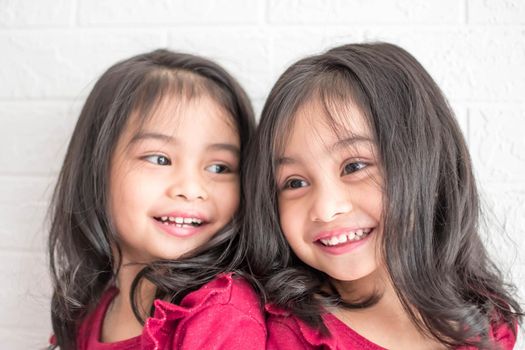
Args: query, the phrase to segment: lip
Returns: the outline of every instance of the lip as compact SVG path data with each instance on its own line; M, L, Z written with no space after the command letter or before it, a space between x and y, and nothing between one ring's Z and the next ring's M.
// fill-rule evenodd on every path
M323 251L332 255L340 255L344 254L349 253L359 248L367 243L372 235L375 233L375 227L371 229L371 230L366 237L358 241L348 241L345 243L340 244L336 246L326 246L321 243L320 240L321 239L327 238L339 235L345 232L358 230L360 228L353 229L347 228L330 231L325 231L318 234L313 242L315 246L319 247Z
M199 233L205 228L206 222L197 227L188 227L190 226L179 227L174 224L165 224L159 221L154 218L151 219L157 227L161 230L170 235L180 237L189 237Z
M156 215L151 218L156 226L161 230L169 235L173 236L186 238L201 233L205 227L209 222L208 217L203 214L199 212L193 211L174 211L167 213ZM171 217L194 218L201 220L202 224L196 227L188 226L179 227L174 224L165 224L154 218L163 217Z

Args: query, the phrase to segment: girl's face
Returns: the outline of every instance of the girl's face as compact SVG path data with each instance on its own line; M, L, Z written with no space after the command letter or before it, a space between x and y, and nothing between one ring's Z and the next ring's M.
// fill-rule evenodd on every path
M133 127L139 123L136 116L131 116L129 125L119 139L112 161L110 180L110 209L120 240L124 262L146 262L156 259L175 259L207 242L211 237L232 220L239 204L240 192L239 175L240 139L232 120L211 98L203 96L183 101L175 106L166 99L151 118L147 120L141 128Z
M278 159L277 168L278 202L281 228L293 251L305 263L339 281L354 281L370 275L377 270L379 260L378 246L382 232L382 182L372 136L360 111L356 108L346 108L344 120L333 119L336 125L329 125L324 110L319 104L311 103L298 110L290 135L287 139L282 157Z

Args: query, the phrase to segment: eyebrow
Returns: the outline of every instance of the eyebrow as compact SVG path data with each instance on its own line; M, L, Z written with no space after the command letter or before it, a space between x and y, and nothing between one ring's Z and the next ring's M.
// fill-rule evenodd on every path
M178 143L176 138L166 134L151 132L145 132L134 135L130 142L130 145L137 143L143 140L151 139L169 143L176 145ZM213 144L208 144L206 148L209 150L227 151L233 154L237 157L240 157L240 151L239 147L233 144L227 143L211 143Z
M342 148L349 147L357 143L369 143L373 144L372 139L364 136L359 135L355 135L342 140L340 140L333 144L328 150L330 153L338 150ZM281 157L276 160L276 165L279 166L300 163L297 159L290 157Z
M353 145L357 143L368 143L373 144L373 140L368 137L359 135L355 135L342 140L340 140L330 147L330 151L335 151L341 148L348 147Z
M151 139L158 140L171 143L176 143L176 139L171 136L159 133L149 132L142 133L142 132L134 135L129 144L133 144L146 139Z
M214 144L209 144L207 147L208 149L213 150L223 151L227 151L234 154L235 156L240 157L240 149L236 145L225 143L216 143Z

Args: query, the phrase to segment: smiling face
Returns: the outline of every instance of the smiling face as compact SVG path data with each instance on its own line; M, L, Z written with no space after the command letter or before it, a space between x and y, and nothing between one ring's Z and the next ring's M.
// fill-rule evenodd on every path
M189 100L176 97L178 103L170 103L166 97L154 114L139 129L132 126L139 124L136 115L130 117L130 122L118 141L112 160L110 174L110 210L120 241L123 262L146 262L158 259L175 259L207 242L211 237L232 220L239 205L240 191L239 177L240 139L232 118L208 96L198 96Z
M382 233L382 182L374 145L371 134L361 113L357 108L347 108L344 118L329 121L323 108L316 102L304 106L297 111L291 132L285 143L282 155L278 160L277 170L278 202L281 228L293 251L305 263L339 281L353 281L369 276L377 270L380 261L378 247ZM335 123L336 128L330 125L331 121Z

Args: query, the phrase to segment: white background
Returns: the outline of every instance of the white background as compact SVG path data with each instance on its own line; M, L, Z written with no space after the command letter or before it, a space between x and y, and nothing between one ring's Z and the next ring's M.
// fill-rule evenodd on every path
M271 86L281 72L296 59L339 44L373 40L391 41L404 47L416 56L435 78L452 104L469 143L486 209L493 213L486 236L489 249L504 272L518 287L522 297L525 293L525 214L525 0L435 0L429 1L381 0L197 0L193 1L173 0L130 1L94 0L0 0L0 277L0 348L5 349L30 349L45 346L50 333L49 308L50 290L45 250L46 236L45 210L73 127L84 99L100 74L117 60L160 47L205 55L224 65L247 89L258 113ZM516 349L525 347L523 340Z

